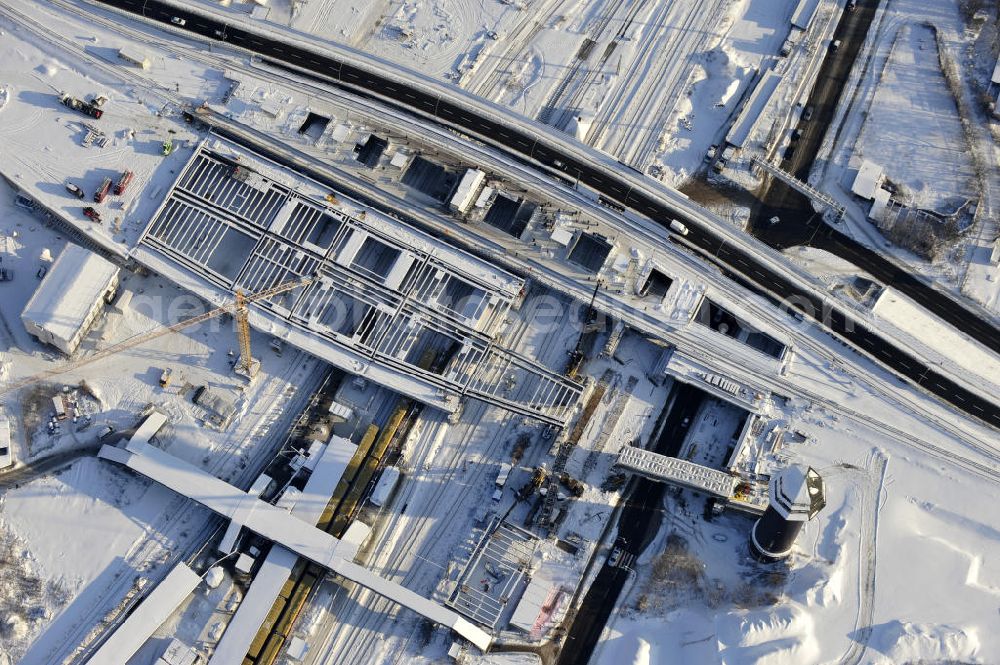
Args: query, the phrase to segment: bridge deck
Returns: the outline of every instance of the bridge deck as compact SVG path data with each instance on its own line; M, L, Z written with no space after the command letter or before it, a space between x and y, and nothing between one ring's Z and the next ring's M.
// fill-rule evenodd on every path
M620 467L655 480L672 483L703 492L728 500L732 497L737 481L735 477L721 471L635 447L625 446L620 453L616 464Z
M448 627L484 651L490 646L492 639L490 635L456 613L398 584L384 579L363 567L343 558L341 541L279 508L254 497L192 465L148 444L136 443L125 449L104 445L99 456L117 462L147 477L227 518L240 513L246 528L343 577L359 584L437 623Z

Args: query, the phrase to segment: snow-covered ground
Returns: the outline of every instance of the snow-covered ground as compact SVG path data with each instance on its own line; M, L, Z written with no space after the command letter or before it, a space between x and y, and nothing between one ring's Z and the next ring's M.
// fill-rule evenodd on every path
M152 62L149 73L158 84L135 74L134 68L117 59L117 49L125 43L99 28L83 35L56 12L40 17L45 24L17 25L12 18L0 15L0 47L5 64L4 83L11 98L0 110L0 155L7 178L52 210L74 221L84 234L110 250L121 253L134 242L159 203L157 192L162 192L191 152L188 143L195 135L170 115L177 113L160 91L168 85L194 98L214 86L222 86L220 74L215 81L195 64L175 63L168 52L147 50ZM103 94L108 98L99 121L59 104L59 95L63 92L80 99ZM115 182L126 168L135 174L124 196L109 196L103 204L95 204L90 198L106 176ZM107 140L102 148L98 140L88 146L84 141L90 127L102 133ZM81 211L86 204L95 208L103 218L98 224L87 219ZM75 183L85 192L85 201L78 200L64 189L67 183ZM76 34L72 40L40 39L37 35ZM162 143L170 138L174 143L174 153L163 156Z
M92 457L99 435L107 424L126 435L150 405L164 412L171 420L157 438L173 453L236 483L284 430L309 386L314 385L321 363L293 349L279 357L268 349L266 336L254 335L253 342L264 363L262 373L250 389L231 372L228 351L237 347L233 326L207 323L128 350L1 397L0 405L11 421L18 469L28 469L60 454L70 466L56 476L20 477L18 486L0 490L0 532L17 535L17 554L30 562L34 576L60 591L41 600L37 611L29 604L7 616L12 631L0 631L3 652L20 655L35 636L44 635L21 663L49 663L54 653L72 648L86 636L96 621L123 600L137 575L157 579L167 564L200 536L208 514L189 507L165 490L129 476ZM14 205L12 188L0 183L0 256L3 266L14 271L14 281L3 282L0 358L4 367L4 380L17 380L67 362L52 349L43 347L26 333L18 316L37 284L36 271L55 257L67 241L37 215ZM122 274L122 290L132 295L127 307L109 307L82 344L75 358L82 358L117 341L206 310L203 304L156 277ZM51 396L64 385L75 386L83 379L100 401L89 428L79 430L65 421L60 432L49 434L41 424L51 416ZM189 400L191 388L206 384L236 400L238 412L233 425L221 432L205 424L205 414ZM169 367L175 372L170 386L163 390L158 382L162 370ZM71 451L80 450L81 459L72 463ZM37 415L25 410L41 401ZM0 588L0 603L7 590Z
M996 608L1000 593L1000 571L990 553L1000 548L1000 518L987 507L999 498L995 482L928 459L866 427L811 420L808 413L791 415L790 425L810 433L806 443L788 443L781 453L784 462L814 466L825 479L827 506L801 533L788 566L758 564L748 556L747 539L752 519L726 514L709 522L702 520L702 499L690 493L668 495L661 536L637 562L634 582L592 662L604 665L657 663L663 665L716 662L729 665L762 663L805 665L834 662L886 664L953 661L990 664L1000 650Z
M962 129L957 107L941 69L934 28L921 24L908 24L898 28L893 46L855 148L855 155L884 165L886 177L900 187L896 196L920 208L946 213L976 194L975 169ZM905 150L908 159L901 160L900 150Z
M756 71L772 65L791 30L790 18L797 3L792 0L680 0L673 2L623 2L619 0L540 0L530 3L499 0L406 0L379 2L372 0L295 0L250 12L256 5L236 2L226 8L208 0L182 0L201 9L222 12L252 28L284 30L361 50L439 80L446 80L516 112L552 124L623 161L677 186L703 165L705 150L722 137L721 127L732 118ZM835 2L823 0L819 32L826 30Z
M784 649L777 662L827 662L846 652L853 635L866 636L868 608L877 613L868 659L958 658L973 661L994 652L995 616L984 601L999 584L989 561L964 560L996 548L996 524L975 508L995 501L996 433L955 416L873 366L832 346L821 332L796 330L795 353L780 369L799 395L773 403L771 416L804 433L805 443L789 445L776 462L801 461L819 467L828 480L830 504L804 535L787 582L767 576L779 606L763 609L771 598L742 590L743 579L757 570L744 557L747 520L729 516L703 525L699 501L688 497L687 507L671 504L670 528L678 530L724 586L711 585L714 608L694 592L662 632L665 608L649 608L605 648L626 650L605 662L630 662L629 640L647 640L650 662L671 662L663 644L690 657L677 662L751 662L755 654ZM75 216L85 233L119 252L131 244L186 152L160 156L159 141L173 129L180 140L193 137L173 116L173 99L217 101L228 88L226 59L210 52L183 59L160 32L127 26L153 60L141 79L114 58L114 47L124 39L104 18L88 33L46 4L37 9L52 32L65 37L58 46L7 22L0 40L4 62L14 62L6 103L0 111L6 145L0 147L3 169L48 206ZM42 630L45 636L23 662L45 662L52 644L68 651L91 628L80 616L101 617L125 595L137 569L153 578L198 535L200 515L89 459L55 477L34 481L0 495L0 523L24 555L19 579L50 584L13 623L8 651L18 653ZM231 327L201 328L168 337L58 380L71 385L84 375L102 399L102 418L126 430L147 404L155 404L172 418L160 441L173 453L234 481L294 409L289 387L306 388L313 373L299 353L274 358L263 335L253 339L264 360L264 376L242 397L225 352L236 345ZM403 481L387 509L368 513L376 519L365 565L437 600L447 596L477 519L511 506L510 487L499 505L489 503L498 466L521 434L534 441L511 477L512 488L525 483L533 467L552 460L539 427L492 406L472 402L454 419L428 408L421 415L402 449ZM494 74L512 63L488 54L533 43L520 98L503 101L537 111L572 67L541 77L541 63L572 63L589 25L615 32L627 24L604 3L548 3L525 9L486 0L478 14L474 2L461 3L453 23L441 15L454 5L441 2L370 3L313 1L292 14L281 2L270 8L271 27L330 31L329 38L357 45L378 43L384 57L421 62L424 73L449 72L479 45ZM656 74L639 67L648 84L692 92L657 110L673 114L691 140L671 142L665 166L679 179L701 164L701 155L745 89L746 76L780 46L790 2L730 1L718 22L702 26L697 3L646 3L640 10L689 20L682 42L637 14L606 63L637 61L642 49L674 48L680 66ZM585 481L584 496L569 509L560 537L578 536L587 544L576 559L546 543L537 573L569 588L595 550L618 494L600 489L618 446L647 435L667 389L648 378L661 348L629 334L614 360L593 361L584 371L596 380L613 371L612 388L568 463L570 472ZM310 658L339 660L441 662L450 640L441 630L430 638L414 617L394 612L386 600L328 583L297 627L311 642ZM352 142L373 129L369 118L299 84L283 90L265 70L253 78L244 62L232 62L242 85L227 109L264 136L294 135L287 141L309 155L340 167L349 161ZM28 339L15 318L31 290L44 248L54 257L65 238L12 206L4 219L4 265L15 267L15 282L1 284L8 377L18 378L57 362ZM157 277L126 276L132 304L108 315L86 342L84 353L159 324L199 305ZM105 219L123 215L123 233L86 222L61 184L68 172L92 188L102 168L111 174L135 163L138 183L122 209L105 206ZM110 92L106 148L78 146L80 116L55 103L55 87L75 93ZM210 384L239 398L243 415L223 434L200 425L201 415L180 392L181 375L194 385ZM933 562L949 568L952 618L923 599L906 596L903 612L891 609L892 592L907 575L928 575ZM523 323L511 328L509 344L560 369L576 337ZM79 562L61 555L36 516L58 509L62 536L75 539L72 554L103 546L101 523L124 525L102 556ZM470 222L446 231L455 235L477 233L490 252L539 255L536 266L569 272L541 248L495 238ZM736 289L712 295L741 316L782 330L790 321ZM336 149L293 134L307 108L330 114L332 130L345 129ZM686 349L719 363L715 333L675 322ZM878 524L878 550L877 603L858 602L871 578L859 571ZM698 265L675 252L677 291L699 296ZM635 251L650 238L622 239L611 260L624 272L653 250ZM197 640L217 619L201 605L193 619L172 624L186 640ZM86 432L22 450L22 461L87 443ZM715 460L726 431L701 433L697 459ZM504 26L550 10L560 14L511 37ZM162 391L155 382L165 364L179 372L171 389ZM592 85L625 86L624 77L601 69ZM720 365L733 372L747 369L741 348ZM379 170L374 189L399 187ZM419 215L430 206L399 195ZM590 60L600 59L610 41L595 44ZM275 119L261 107L273 101L281 108ZM717 409L707 413L725 423L732 414ZM541 224L529 232L544 244ZM928 561L907 555L919 547ZM651 566L656 546L641 561ZM878 497L886 500L876 524ZM584 67L574 81L591 78ZM65 50L80 54L79 67Z
M988 84L989 72L981 59L980 36L988 42L996 32L964 22L963 15L976 5L952 0L929 3L918 0L900 0L881 6L855 66L835 119L843 128L826 136L810 180L847 207L843 230L862 243L883 252L942 287L983 306L985 316L1000 314L1000 267L989 259L997 234L995 201L1000 187L997 147L978 90ZM870 204L850 194L850 187L862 157L883 167L889 180L901 187L897 196L916 205L951 213L961 202L972 198L978 206L973 225L958 240L950 242L933 262L890 244L866 217ZM995 21L995 10L983 6L991 17ZM953 72L950 86L945 71Z

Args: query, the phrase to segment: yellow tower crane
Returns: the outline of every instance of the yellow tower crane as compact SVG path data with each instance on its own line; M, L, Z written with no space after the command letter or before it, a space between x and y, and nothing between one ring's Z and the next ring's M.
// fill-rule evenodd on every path
M235 293L235 307L234 314L236 325L236 329L240 350L240 355L234 368L236 373L241 375L252 381L259 370L260 363L252 357L251 349L249 320L249 311L247 307L247 299L242 290L238 288Z
M71 371L126 350L156 339L172 332L177 332L225 313L234 313L237 323L237 332L243 358L250 358L248 313L247 305L299 287L309 285L313 280L312 276L291 280L270 288L247 295L238 289L235 302L223 306L172 325L165 325L126 339L93 354L80 359L68 362L43 372L0 385L0 396L24 387Z

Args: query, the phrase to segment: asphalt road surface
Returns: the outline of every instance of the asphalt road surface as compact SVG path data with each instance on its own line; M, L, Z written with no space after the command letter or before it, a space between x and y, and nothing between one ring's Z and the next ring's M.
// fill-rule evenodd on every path
M598 168L562 153L536 136L530 136L505 124L482 117L459 105L400 82L391 80L330 57L217 21L176 9L159 0L101 0L101 2L213 39L221 40L255 52L273 64L287 64L309 71L325 82L349 87L353 93L377 98L385 104L384 97L391 97L401 113L421 111L474 135L533 166L537 162L564 173L572 180L578 179L604 196L667 227L672 217L683 221L691 231L686 238L710 260L740 277L740 282L772 294L780 294L784 299L853 346L957 408L996 427L1000 427L1000 407L959 385L868 329L850 323L840 311L827 309L821 299L791 279L774 272L755 257L736 248L726 246L725 240L683 213L641 193L634 192L629 184ZM856 38L841 48L845 55L857 51ZM951 321L960 327L974 315ZM1000 333L993 331L994 343Z
M599 571L574 617L556 665L575 665L588 662L630 574L626 569L606 564ZM632 484L619 517L617 546L624 551L637 557L644 551L659 530L662 517L662 500L667 487L664 483L637 477ZM657 441L650 449L665 455L676 456L699 406L706 395L697 387L677 382L674 386L675 399L667 401L669 413Z
M0 490L14 488L40 477L49 475L63 468L84 457L92 457L97 454L103 442L99 442L73 448L40 458L20 467L7 471L0 472Z

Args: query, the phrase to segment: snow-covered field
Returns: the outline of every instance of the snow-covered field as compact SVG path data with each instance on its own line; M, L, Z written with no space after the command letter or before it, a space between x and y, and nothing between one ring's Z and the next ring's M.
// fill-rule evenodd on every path
M976 194L975 171L953 97L941 70L934 29L922 24L907 24L899 28L856 147L856 155L885 166L886 177L902 189L896 195L920 208L949 213ZM905 153L906 159L898 159Z
M788 567L757 564L747 554L747 536L753 520L728 514L707 523L701 519L703 500L688 492L666 499L667 514L659 538L636 564L637 575L621 611L608 628L593 662L602 665L625 663L666 665L716 662L731 665L758 663L805 665L836 662L887 665L911 662L993 663L999 650L997 603L1000 598L1000 571L991 555L1000 545L1000 516L987 508L1000 498L996 483L940 463L931 463L912 450L865 428L829 421L822 427L805 425L811 436L807 443L789 443L781 455L790 463L813 465L825 478L827 506L800 534Z

